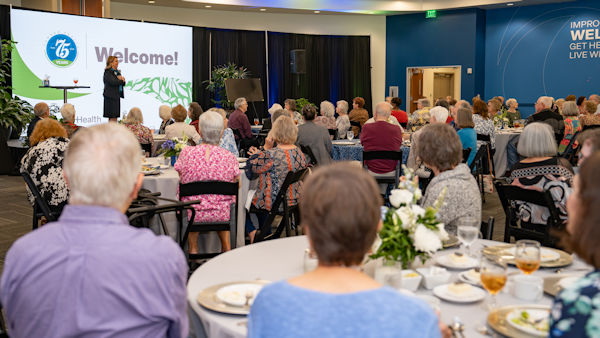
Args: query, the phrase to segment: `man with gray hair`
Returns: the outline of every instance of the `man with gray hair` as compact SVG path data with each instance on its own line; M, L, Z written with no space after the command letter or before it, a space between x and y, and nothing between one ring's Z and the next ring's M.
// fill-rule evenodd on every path
M49 116L49 106L44 102L40 102L35 105L33 109L35 117L32 120L29 124L27 131L27 137L29 138L33 131L37 122L44 118L50 117Z
M430 109L430 102L428 98L422 98L417 100L417 110L412 114L409 122L415 126L421 126L425 124L429 121L430 117L429 111Z
M541 96L537 101L535 105L535 113L527 118L526 124L534 122L542 122L547 124L551 126L555 135L558 144L562 140L564 133L564 124L563 117L553 109L554 101L553 97L545 96Z
M171 238L155 235L148 229L140 229L130 226L124 213L142 185L140 147L134 135L123 126L108 123L81 130L73 138L66 152L63 168L65 180L70 190L69 204L65 207L58 221L51 223L18 239L7 252L0 288L0 297L5 309L9 332L15 337L77 337L86 336L141 337L187 337L189 324L187 314L186 294L187 264L182 251Z
M377 151L381 150L396 151L400 151L402 144L402 132L401 127L387 122L391 114L391 105L386 102L381 102L376 105L374 113L374 118L375 122L364 125L360 137L361 142L365 151ZM371 160L366 162L368 169L374 173L379 174L395 174L395 169L398 162L394 160Z
M240 136L236 135L236 141L240 139L251 139L253 138L251 130L251 126L248 118L245 114L248 108L248 103L244 97L240 97L235 100L234 105L235 111L231 113L229 118L228 127L235 131L235 130L239 131Z

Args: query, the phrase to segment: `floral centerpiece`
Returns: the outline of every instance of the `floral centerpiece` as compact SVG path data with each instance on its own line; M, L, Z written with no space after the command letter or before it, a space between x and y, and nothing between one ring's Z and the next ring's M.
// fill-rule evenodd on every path
M177 158L181 152L187 145L188 137L184 135L183 138L173 138L165 141L161 146L160 153L166 158L171 157L171 163L173 166Z
M512 122L510 118L509 119L508 114L506 110L501 110L498 114L494 115L493 120L494 126L497 128L512 127Z
M443 190L432 207L423 208L417 204L422 194L413 170L403 166L405 176L401 178L398 189L392 190L389 198L392 206L385 213L382 228L379 233L381 243L371 258L383 257L387 262L401 262L403 268L409 268L416 258L420 258L423 264L433 253L442 248L444 240L448 240L448 235L444 228L444 224L438 221L437 213L442 205L447 189Z

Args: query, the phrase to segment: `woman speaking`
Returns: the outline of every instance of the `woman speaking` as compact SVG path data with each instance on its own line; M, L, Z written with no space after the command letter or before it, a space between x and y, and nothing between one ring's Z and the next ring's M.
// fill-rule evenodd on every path
M103 94L104 98L104 117L109 119L109 122L116 122L118 117L120 117L120 98L124 98L124 86L126 82L124 77L122 76L118 67L118 58L114 56L109 56L106 63L106 66L103 78L104 86L104 90Z

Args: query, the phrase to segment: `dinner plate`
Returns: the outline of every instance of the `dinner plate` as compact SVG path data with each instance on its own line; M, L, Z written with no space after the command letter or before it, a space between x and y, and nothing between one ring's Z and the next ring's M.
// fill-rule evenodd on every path
M485 298L486 292L482 289L478 287L467 284L463 284L469 287L468 291L458 294L453 292L448 288L453 284L445 284L437 286L433 290L433 294L439 298L450 302L461 303L470 303L479 301Z
M514 248L515 244L500 244L502 245L491 246L485 247L481 252L486 256L494 258L503 258L506 262L510 264L515 265L514 256L511 252L505 252L506 249ZM550 248L543 247L542 249L553 251L559 254L559 258L555 260L549 261L547 257L545 261L541 261L540 267L545 268L550 268L563 267L572 264L573 260L573 256L561 250Z
M559 259L560 259L560 254L556 251L549 248L542 247L540 251L540 262L544 263L549 262L555 261ZM510 256L514 257L516 253L516 249L514 246L501 251L501 254L506 256Z
M544 277L544 292L552 296L556 296L563 288L571 286L575 282L579 279L583 277L588 271L584 272L577 273L570 273L568 272Z
M463 282L479 286L481 285L481 281L480 278L479 273L475 273L475 269L469 269L471 270L460 272L458 275L459 280Z
M527 308L520 308L509 312L506 316L506 322L513 327L528 334L540 337L546 337L549 332L549 320L550 309L541 309L535 308L531 309Z
M237 161L240 163L246 162L248 159L248 158L241 157L237 157Z
M331 144L338 145L354 145L359 141L349 140L335 140L331 142L333 143Z
M251 307L245 304L245 292L244 295L244 303L242 306L232 305L228 304L216 296L218 291L228 286L244 284L255 284L261 287L270 283L270 281L260 280L254 281L245 281L226 283L215 285L202 290L197 297L197 302L206 309L222 313L240 315L247 315Z
M538 337L541 335L526 332L508 323L507 315L513 311L525 309L528 310L540 310L549 311L551 307L544 305L512 305L494 309L488 314L487 321L490 328L504 336L514 338L521 338Z
M457 262L451 258L454 253L445 255L436 257L435 260L436 263L442 266L453 269L470 269L479 266L479 262L476 258L466 256L465 262Z
M578 276L569 276L571 277L566 277L559 280L558 283L558 284L561 288L562 289L568 288L577 282L577 281L582 278Z
M459 240L456 236L449 234L449 236L448 240L444 241L443 244L443 248L449 248L460 245L460 241Z
M241 283L237 284L233 284L225 286L216 291L215 296L221 301L228 305L240 307L247 305L251 306L256 296L263 286L259 284L253 283Z

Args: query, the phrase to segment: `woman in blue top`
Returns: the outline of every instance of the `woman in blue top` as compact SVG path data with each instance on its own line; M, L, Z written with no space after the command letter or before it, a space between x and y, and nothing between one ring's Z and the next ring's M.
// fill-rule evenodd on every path
M597 250L600 246L600 212L597 206L600 204L600 176L596 173L600 165L600 153L597 152L583 162L574 180L573 189L567 200L568 221L567 226L568 236L564 237L564 243L582 259L595 269L560 292L554 300L550 318L550 337L600 337L600 250Z
M259 293L250 311L248 323L248 337L440 337L441 332L448 336L448 328L438 323L438 319L431 308L419 299L399 293L392 288L384 287L355 267L359 265L373 244L380 221L380 208L382 202L376 182L366 171L348 164L338 163L318 169L304 184L300 204L302 223L307 234L311 248L318 258L318 266L315 270L300 276L268 285Z
M457 126L460 128L457 132L461 141L463 149L472 148L468 158L467 163L470 166L474 159L475 155L477 151L477 134L474 128L474 123L472 117L472 113L470 109L464 108L460 108L457 112Z

